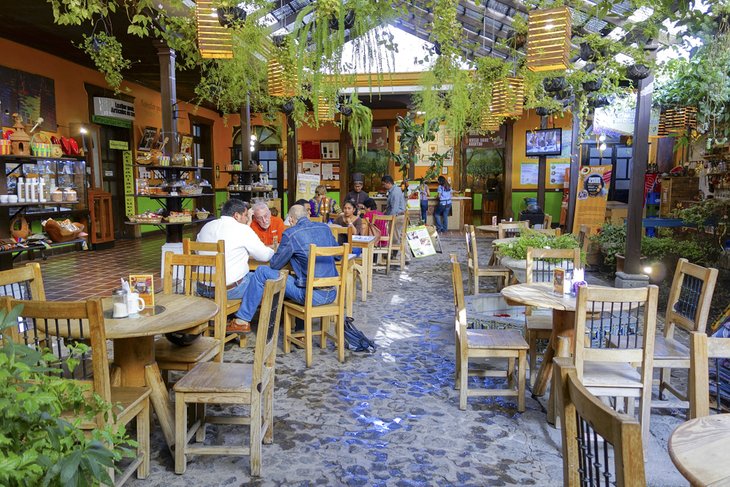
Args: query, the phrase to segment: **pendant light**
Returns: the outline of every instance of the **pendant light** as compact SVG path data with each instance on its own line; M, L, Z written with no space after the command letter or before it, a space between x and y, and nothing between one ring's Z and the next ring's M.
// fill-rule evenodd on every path
M233 57L233 45L232 32L220 23L217 9L213 4L213 0L197 0L195 12L198 43L198 47L202 58L209 58L228 59Z
M569 8L564 6L558 8L535 10L529 13L528 18L527 58L526 67L533 72L564 70L569 67L569 55L571 47L571 14Z

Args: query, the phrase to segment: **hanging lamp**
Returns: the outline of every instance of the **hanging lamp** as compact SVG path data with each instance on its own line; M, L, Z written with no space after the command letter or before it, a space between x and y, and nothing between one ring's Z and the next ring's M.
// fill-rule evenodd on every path
M296 96L295 83L285 78L284 69L283 65L274 59L269 59L267 62L267 86L269 95L276 97L291 97Z
M697 107L675 107L664 110L660 115L658 131L658 136L666 136L675 133L684 133L689 129L696 129L697 125L696 117L697 111Z
M527 58L526 65L528 69L534 72L564 70L569 67L569 55L571 47L571 14L569 8L564 6L556 8L531 11L528 16Z
M487 110L483 112L481 117L480 124L480 129L485 132L494 132L499 130L501 126L501 122L499 118L495 116L492 112Z
M501 117L519 117L523 114L524 100L524 79L520 77L508 77L496 82L492 89L491 111L494 116Z
M330 101L326 98L320 95L318 96L317 117L319 122L328 121L334 121L334 114L332 109L331 111L331 106Z
M202 58L208 58L229 59L233 57L233 42L231 30L221 25L217 10L213 4L213 0L197 0L195 12L198 43L198 47Z

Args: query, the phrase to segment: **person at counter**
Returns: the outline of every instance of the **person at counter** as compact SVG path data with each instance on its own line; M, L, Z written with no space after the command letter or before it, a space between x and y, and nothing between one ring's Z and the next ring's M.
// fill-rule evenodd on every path
M421 178L420 183L418 187L418 191L420 203L421 219L425 225L427 223L428 207L428 202L430 195L430 190L426 181L425 178Z
M353 190L347 193L344 201L353 201L355 208L364 203L367 198L369 197L367 193L363 191L364 181L364 176L360 173L355 173L353 176Z
M381 179L387 195L387 199L386 208L384 214L395 216L395 223L394 234L392 237L392 244L399 244L401 240L401 236L405 222L405 218L406 204L404 194L400 187L396 186L391 175L384 175Z
M434 217L436 229L440 233L446 232L448 228L448 217L451 211L452 203L452 190L450 185L444 176L439 176L438 181L438 203L434 211Z

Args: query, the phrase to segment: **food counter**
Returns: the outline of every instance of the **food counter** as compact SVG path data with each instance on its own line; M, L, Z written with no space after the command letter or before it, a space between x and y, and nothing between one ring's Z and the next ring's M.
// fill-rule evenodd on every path
M465 220L467 205L471 204L471 197L455 196L452 199L452 204L451 213L448 218L448 230L461 230L466 222ZM438 198L434 197L430 197L429 202L427 222L430 225L434 225L433 214L435 207L438 203ZM379 210L384 212L387 200L386 196L377 196L372 197L376 202ZM414 214L420 215L420 205L417 209L408 210Z

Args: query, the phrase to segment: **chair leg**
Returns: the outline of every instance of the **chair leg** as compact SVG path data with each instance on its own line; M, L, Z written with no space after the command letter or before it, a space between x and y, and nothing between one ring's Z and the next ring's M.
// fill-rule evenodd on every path
M137 469L137 477L140 479L144 479L149 475L150 455L150 407L149 398L144 399L144 406L136 418L137 434L137 439L138 445L137 449L138 455L143 455L143 460Z
M525 412L525 397L526 393L525 389L526 365L526 354L525 350L519 350L518 355L518 412Z
M468 358L461 361L460 374L459 406L460 410L465 410L467 405L468 379Z
M273 428L274 424L273 419L273 403L274 381L274 375L273 373L264 390L263 395L264 400L263 405L265 420L267 427L263 437L263 443L268 444L273 444Z
M205 442L206 430L205 416L206 412L206 404L204 403L194 404L196 413L196 419L198 419L202 422L196 432L196 442L201 443Z
M260 394L253 394L251 398L251 407L249 443L251 476L259 477L261 473L261 462L262 438L261 436L262 398Z
M184 400L185 398L183 393L177 392L175 399L175 446L174 450L175 466L175 474L183 474L186 470L186 459L185 455L187 430L187 405Z
M454 388L459 391L460 387L460 382L461 356L460 343L459 338L457 333L455 331L455 359Z
M312 319L306 315L304 320L305 334L304 338L305 350L305 359L306 367L311 367L312 361L312 353L313 355L312 346Z
M338 355L338 359L340 363L345 363L345 355L344 332L344 315L338 314L336 321L336 334Z
M642 431L642 436L645 453L648 446L650 437L649 435L651 404L651 383L649 383L649 387L643 387L639 401L639 412Z
M478 277L477 272L475 269L473 279L474 286L474 290L473 293L474 295L478 295L479 293L479 275Z
M514 388L515 384L514 378L515 372L515 359L511 357L507 359L507 380L509 388Z
M388 250L386 254L386 263L385 267L386 271L386 275L390 275L389 274L391 263L391 255L392 251L390 250L390 246L387 247Z
M291 353L291 344L290 340L291 330L291 323L292 319L291 314L284 310L284 334L283 347L285 353Z
M661 368L660 371L659 388L658 397L660 400L664 400L664 391L667 385L671 384L671 370L673 369L667 368Z
M527 329L526 333L527 337L526 336L529 349L529 357L530 379L530 386L533 387L537 377L537 341L532 330Z

